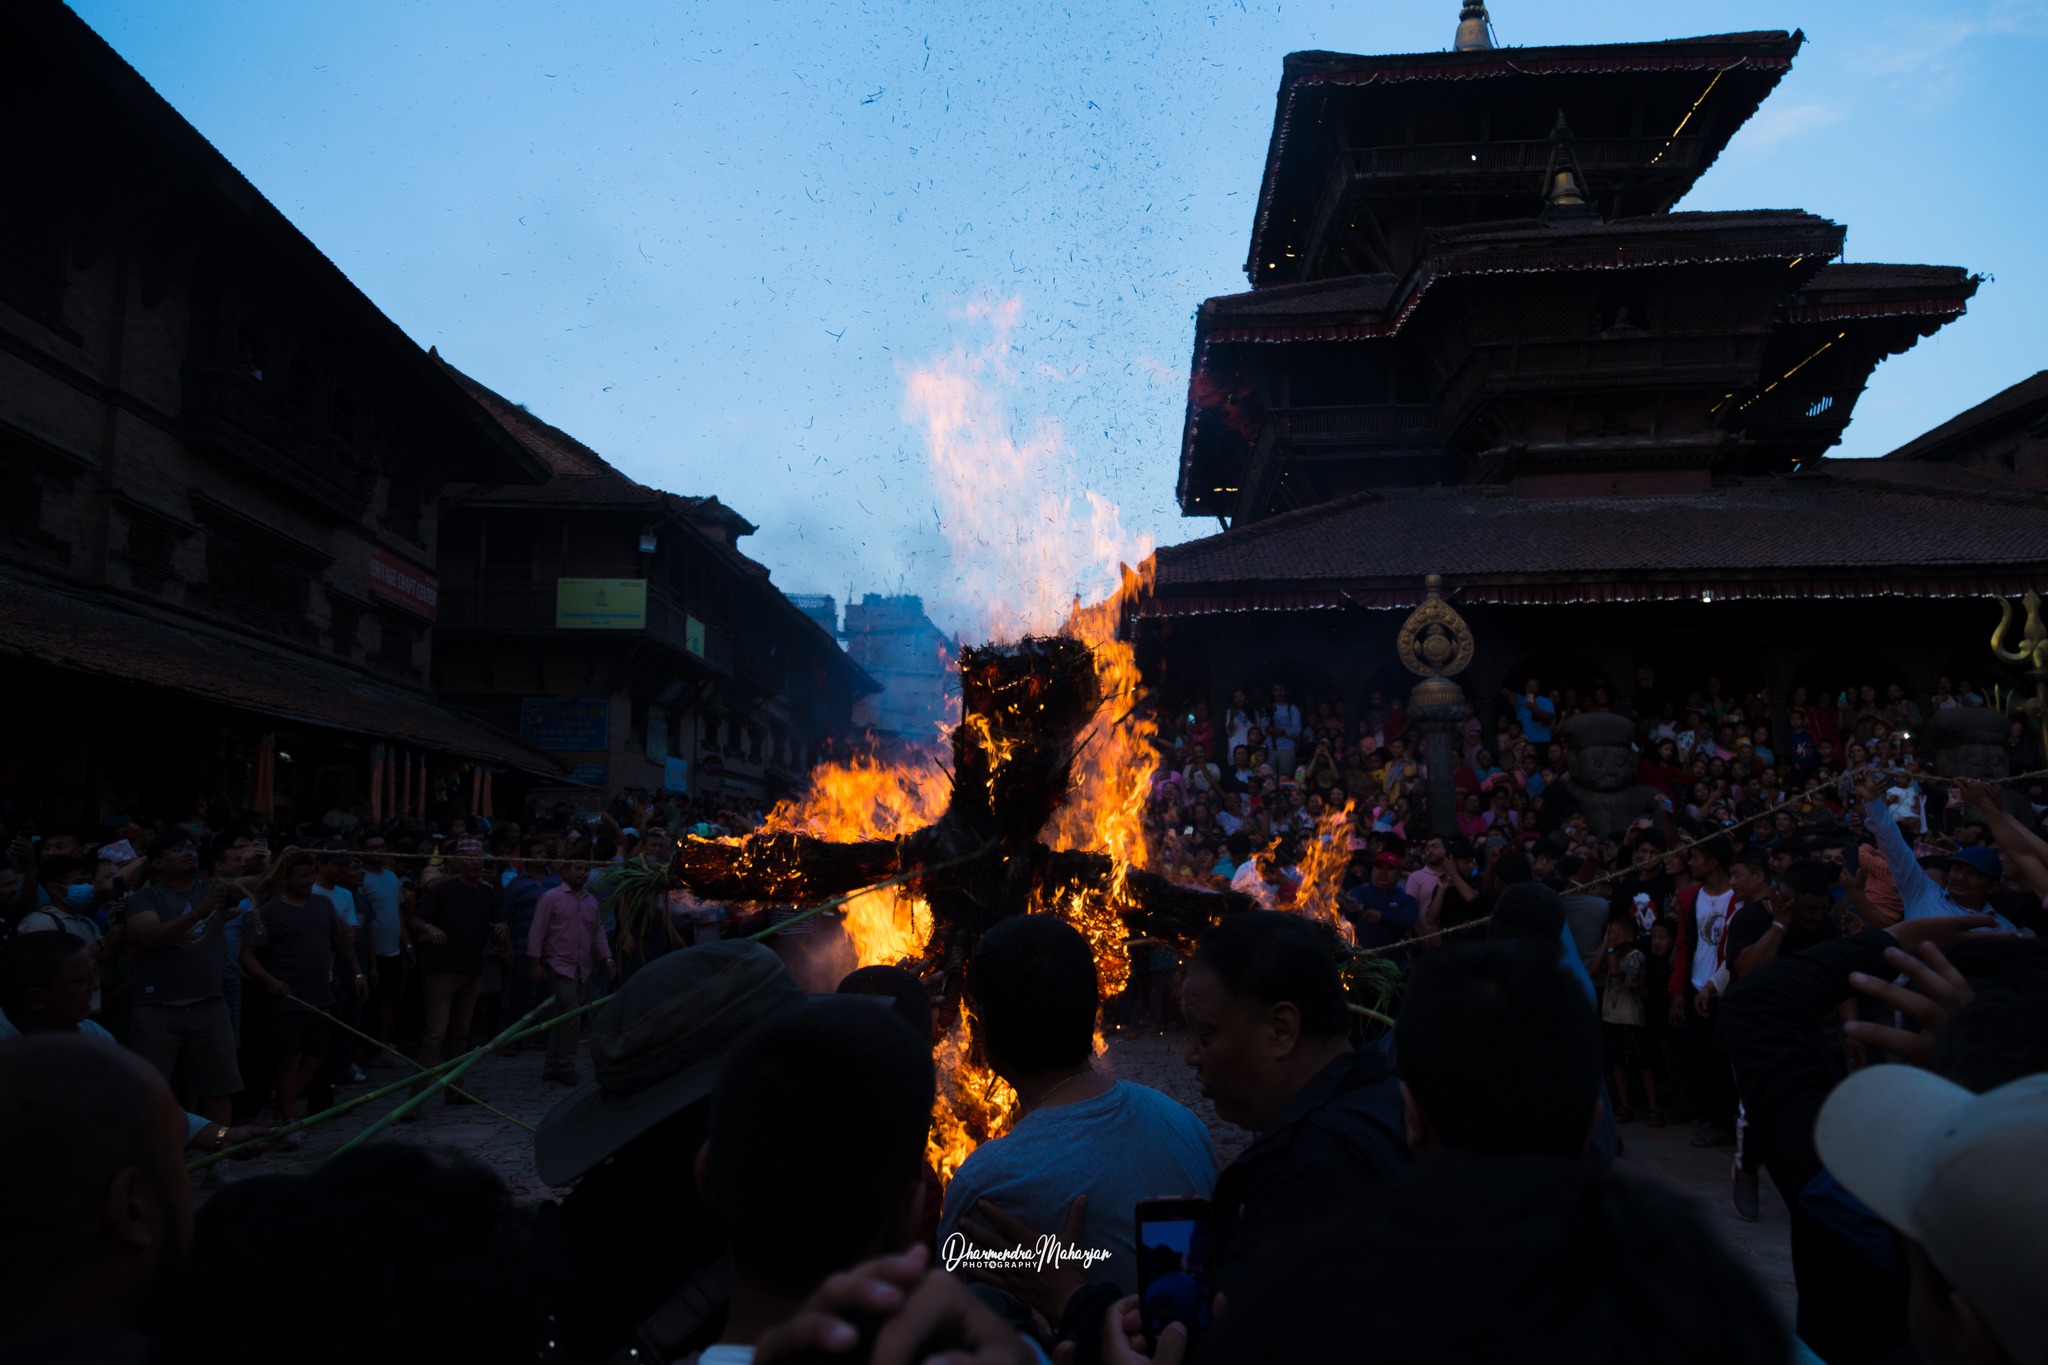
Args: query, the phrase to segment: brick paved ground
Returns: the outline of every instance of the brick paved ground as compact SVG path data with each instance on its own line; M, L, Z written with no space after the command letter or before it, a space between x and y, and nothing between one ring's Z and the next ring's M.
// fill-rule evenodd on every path
M1790 1319L1794 1300L1786 1210L1767 1178L1762 1183L1763 1218L1755 1225L1736 1220L1730 1200L1729 1149L1693 1149L1689 1127L1651 1131L1639 1121L1625 1127L1621 1169L1664 1184L1702 1201L1707 1219L1739 1258L1751 1265ZM385 1132L397 1140L424 1143L460 1151L496 1170L520 1200L546 1199L555 1194L533 1171L530 1133L472 1106L448 1106L434 1099L419 1123L395 1125ZM1243 1149L1251 1135L1218 1119L1181 1058L1186 1036L1178 1031L1162 1037L1129 1031L1111 1034L1106 1066L1120 1078L1152 1086L1184 1102L1209 1125L1220 1160L1227 1162ZM529 1123L536 1123L566 1091L540 1081L541 1054L530 1050L515 1058L489 1058L471 1071L472 1088L496 1106ZM249 1173L297 1170L323 1159L374 1118L395 1108L402 1096L393 1096L309 1132L300 1153L274 1154L257 1163L227 1163L226 1179ZM373 1085L399 1078L400 1071L372 1070Z

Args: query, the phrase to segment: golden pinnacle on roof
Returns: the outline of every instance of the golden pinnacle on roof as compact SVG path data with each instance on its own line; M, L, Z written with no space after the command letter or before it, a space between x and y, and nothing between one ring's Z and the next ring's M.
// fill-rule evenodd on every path
M1490 20L1484 3L1479 0L1469 0L1463 6L1453 46L1454 51L1490 50L1495 46L1492 35Z

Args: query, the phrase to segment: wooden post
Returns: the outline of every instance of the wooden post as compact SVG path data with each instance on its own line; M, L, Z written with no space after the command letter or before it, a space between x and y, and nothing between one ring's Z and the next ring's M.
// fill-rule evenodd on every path
M263 734L259 742L257 758L257 776L255 808L267 821L274 819L275 801L274 785L276 744L274 732Z

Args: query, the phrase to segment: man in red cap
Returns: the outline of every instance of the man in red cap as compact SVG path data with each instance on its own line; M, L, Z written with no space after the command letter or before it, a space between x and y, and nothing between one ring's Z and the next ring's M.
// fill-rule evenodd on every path
M1404 868L1401 856L1391 852L1383 852L1373 857L1368 882L1347 891L1345 914L1356 930L1357 944L1363 948L1386 948L1407 938L1414 931L1419 915L1419 903L1403 887Z

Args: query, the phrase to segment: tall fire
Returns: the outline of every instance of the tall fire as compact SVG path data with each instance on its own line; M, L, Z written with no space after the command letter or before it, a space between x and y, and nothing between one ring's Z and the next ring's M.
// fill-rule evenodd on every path
M961 712L947 744L886 759L863 758L817 771L805 796L775 809L764 832L737 842L688 841L671 873L701 896L726 900L813 903L928 868L907 885L861 893L845 906L845 924L861 963L914 966L940 994L940 1087L928 1155L947 1180L976 1145L1008 1130L1017 1098L978 1055L960 984L968 954L982 931L1006 914L1050 912L1077 926L1094 947L1106 996L1120 994L1129 980L1128 941L1135 932L1183 942L1247 898L1176 885L1149 871L1143 815L1157 753L1133 648L1119 636L1126 612L1149 588L1149 545L1127 543L1115 506L1094 495L1056 491L1069 454L1057 428L1045 423L1021 439L1012 434L999 396L1013 376L1016 301L976 305L966 316L991 334L978 350L963 346L905 375L906 416L922 428L959 583L983 608L980 630L993 644L963 649L959 664ZM1333 916L1337 864L1313 877L1312 901Z
M1071 642L1093 675L1097 709L1066 760L1072 785L1042 831L1052 850L1106 854L1106 875L1038 879L1026 898L1026 912L1056 914L1082 930L1094 949L1106 997L1121 993L1129 979L1127 916L1141 909L1130 893L1130 874L1146 862L1143 808L1155 760L1154 723L1139 704L1140 680L1130 645L1114 636L1127 596L1121 591L1104 604L1073 609L1059 638ZM921 886L867 891L844 905L844 925L861 965L898 964L921 969L955 1008L940 1010L947 1027L935 1051L941 1079L927 1155L944 1181L977 1145L1006 1131L1015 1116L1016 1095L986 1066L973 1045L972 1014L959 1000L958 960L934 949L934 914ZM942 820L952 802L956 772L942 767L936 748L886 762L866 757L819 769L805 797L776 807L765 831L844 844L901 840ZM974 709L961 720L966 742L991 756L984 782L986 800L1000 801L1002 776L1018 749L1000 713ZM1130 574L1127 592L1141 590L1141 576Z

